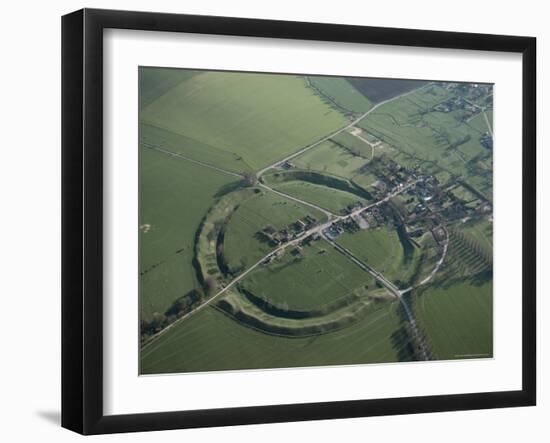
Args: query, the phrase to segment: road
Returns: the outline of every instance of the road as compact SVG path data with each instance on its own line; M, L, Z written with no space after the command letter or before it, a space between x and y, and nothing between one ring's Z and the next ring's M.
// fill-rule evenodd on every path
M423 89L433 84L432 81L423 86L383 101L378 103L347 125L317 141L282 159L280 159L258 171L257 176L260 177L268 170L279 164L284 163L306 152L324 142L348 129L352 127L368 116L370 114L380 107L388 103Z
M306 238L316 233L322 235L323 231L337 221L342 221L352 217L367 209L377 206L387 201L391 198L405 191L418 182L420 180L415 180L376 202L359 208L349 214L338 216L334 215L326 222L311 228L295 238L283 244L264 256L242 273L229 282L218 293L207 299L201 304L149 338L149 340L142 345L142 351L149 347L153 343L162 335L172 327L193 315L201 310L217 299L261 264L272 256L289 247L297 244ZM279 192L267 187L271 191L278 193ZM386 282L391 283L379 274ZM296 201L301 202L301 200L292 198ZM290 197L285 194L281 194L286 197ZM305 204L311 205L305 201Z
M260 181L261 176L268 170L276 165L288 161L317 146L358 123L381 106L430 86L431 82L423 86L378 103L352 122L337 131L298 151L263 168L256 174L258 178L258 184L263 188L289 199L314 208L326 214L329 220L306 231L292 240L280 246L259 260L246 270L228 283L224 288L191 311L178 319L151 337L142 347L142 351L146 349L162 335L174 326L203 309L222 295L256 268L267 259L288 247L296 244L311 235L317 233L321 234L327 228L335 222L345 220L354 216L365 210L386 202L391 198L405 191L415 184L420 180L415 180L374 203L360 207L349 214L343 216L334 214L321 207L273 189ZM169 150L148 144L146 147L174 157L178 157L196 164L236 177L243 178L243 175L223 169L205 162L199 161ZM385 282L388 288L393 287L392 292L397 291L399 300L401 301L401 294L398 288L390 282L381 274L377 272L379 280ZM412 320L411 325L416 328L414 321L408 307L404 304L407 315Z
M302 204L313 208L317 210L322 212L330 219L337 216L337 215L331 212L324 208L309 202L302 200L298 198L285 193L274 189L261 182L258 182L258 185L263 188L276 194L282 196L286 198Z
M489 132L491 135L492 138L493 136L493 131L490 123L486 113L484 109L482 112L483 112L484 118L486 122Z
M405 312L407 319L416 338L416 342L419 346L422 356L424 360L429 360L429 353L426 349L421 335L418 330L414 316L405 300L402 297L405 291L402 291L384 276L384 275L370 267L358 258L350 251L327 237L323 234L323 238L327 241L337 250L348 258L362 269L370 274L396 297L399 301Z

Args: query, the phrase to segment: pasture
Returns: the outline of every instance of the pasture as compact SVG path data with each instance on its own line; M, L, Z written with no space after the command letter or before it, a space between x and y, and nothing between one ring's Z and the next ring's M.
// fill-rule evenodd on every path
M374 149L368 144L364 141L346 131L340 133L332 138L333 142L344 148L356 156L359 156L367 160L371 160L374 155ZM366 133L363 130L361 136L367 140Z
M201 73L199 71L184 69L165 68L153 67L139 67L139 108L141 109L180 83Z
M327 173L347 179L351 178L358 173L358 171L363 165L367 163L366 159L350 153L349 149L345 149L329 140L323 143L295 158L292 161L296 167L306 170L311 170L323 173Z
M417 248L401 239L396 229L393 226L385 225L380 227L363 230L353 233L345 233L338 237L336 241L351 252L358 258L377 271L382 273L387 278L394 283L401 282L398 286L407 286L410 279L416 273L421 253Z
M173 301L198 285L192 265L194 238L202 218L216 199L219 190L233 182L234 178L225 175L158 152L140 147L139 168L139 206L139 226L140 313L145 320L150 319L154 312L164 313Z
M326 100L337 108L345 113L362 114L369 110L373 106L370 100L360 92L349 82L345 78L341 77L309 76L307 78L313 88L321 94Z
M430 341L432 350L438 359L450 359L484 357L492 357L493 350L492 335L493 324L492 305L492 282L486 282L478 284L465 280L448 286L433 286L421 291L420 295L413 295L414 309L419 326L424 330Z
M324 240L318 240L300 249L291 247L287 248L284 255L252 272L242 283L243 287L257 296L279 306L284 305L291 309L300 310L319 309L325 304L334 302L358 289L367 288L374 289L374 280L370 275L356 266Z
M305 79L299 76L206 71L177 85L145 107L140 111L140 122L180 135L199 143L226 152L257 170L315 141L345 125L347 121L344 116L322 100L306 83ZM213 162L216 166L225 167L222 162L207 155L203 161Z
M276 190L311 203L335 213L344 213L347 206L357 203L365 204L367 200L357 195L346 191L318 184L298 180L294 181L288 181L275 186Z
M331 333L318 336L299 338L289 338L270 335L255 330L237 322L232 318L212 307L208 307L175 326L153 343L142 351L140 358L140 374L148 374L270 368L305 367L328 365L343 365L388 362L411 359L406 340L398 332L400 328L400 318L396 310L398 306L394 303L387 303L384 307L376 311L363 320L347 328Z

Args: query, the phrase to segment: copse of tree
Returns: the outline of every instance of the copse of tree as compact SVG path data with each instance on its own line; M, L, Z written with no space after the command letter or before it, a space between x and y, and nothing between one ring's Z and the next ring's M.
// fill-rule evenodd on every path
M151 320L147 321L143 319L140 320L140 326L141 344L149 338L155 334L168 326L179 318L195 309L201 303L203 296L201 290L193 289L184 295L176 300L166 311L163 315L157 312L154 313Z
M244 185L249 186L255 186L257 183L258 179L256 174L252 171L246 171L242 173L243 177Z
M210 276L208 276L204 281L205 290L208 295L210 295L214 294L217 289L217 283L214 277Z
M176 300L165 313L165 317L179 317L189 312L200 302L202 298L202 294L197 289L193 289L187 293L183 296Z

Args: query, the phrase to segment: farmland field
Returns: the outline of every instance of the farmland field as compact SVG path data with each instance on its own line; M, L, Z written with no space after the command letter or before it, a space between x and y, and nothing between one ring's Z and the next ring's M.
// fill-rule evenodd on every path
M284 304L288 305L289 309L305 310L320 306L334 301L366 286L371 289L375 286L372 276L355 266L350 266L345 257L323 240L319 240L296 251L290 251L267 266L255 270L244 282L243 286L257 296L279 305Z
M311 76L307 78L313 88L317 91L330 103L334 105L343 112L348 112L356 114L361 114L373 107L371 101L360 92L349 82L343 78L335 77Z
M142 352L140 372L146 374L181 372L213 371L239 369L253 369L279 367L302 367L307 366L356 364L364 362L380 362L410 359L406 344L398 334L400 323L395 304L389 304L384 308L379 310L365 321L337 332L317 337L297 338L283 338L264 334L239 324L214 308L205 309L184 323L179 324Z
M274 188L291 196L297 197L310 202L330 211L336 213L342 213L347 206L359 202L364 204L366 200L354 194L322 185L301 181L291 181L280 184Z
M493 357L493 235L492 178L493 166L492 85L484 84L170 69L139 67L139 310L140 374L153 374Z
M140 109L146 106L159 97L180 83L196 75L200 74L200 71L164 68L148 69L141 66L139 72L140 104Z
M374 155L374 151L373 147L361 139L347 132L343 132L332 138L334 143L347 150L354 155L358 156L364 159L371 160ZM364 132L360 135L367 140L369 140Z
M248 74L224 72L206 72L195 76L173 87L168 94L164 94L142 109L139 120L143 123L179 135L242 159L253 169L258 169L317 140L327 133L333 132L347 123L343 115L321 100L306 84L303 78L297 76ZM207 156L204 160L223 167L219 159Z
M374 229L370 229L349 234L347 233L338 238L337 242L349 250L367 264L390 279L394 283L399 280L406 282L414 272L417 264L420 253L412 244L400 239L397 230L392 227L384 226Z
M349 179L356 175L361 167L368 162L366 159L352 154L348 150L341 147L330 141L326 141L313 150L309 151L295 159L294 163L298 168L323 172ZM370 147L366 146L370 151Z
M419 322L430 338L433 350L439 359L448 359L480 357L492 357L492 327L493 323L492 308L492 283L483 283L480 287L466 281L446 288L440 287L435 287L428 289L415 298L415 308Z
M194 239L203 215L214 202L219 189L233 182L234 178L178 160L164 154L140 148L140 214L139 218L140 228L140 269L142 285L140 295L142 316L146 319L150 318L154 312L163 313L173 301L198 285L192 265Z

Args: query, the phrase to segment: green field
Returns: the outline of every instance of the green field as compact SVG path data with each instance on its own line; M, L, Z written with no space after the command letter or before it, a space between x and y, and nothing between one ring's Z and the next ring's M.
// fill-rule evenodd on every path
M237 158L241 158L253 169L259 169L321 138L325 135L345 125L347 121L342 114L327 104L307 86L305 80L299 76L236 73L224 72L203 72L171 88L169 94L164 94L142 109L140 113L141 123L166 130L211 148L227 152ZM218 158L210 156L208 150L200 160L224 167Z
M139 235L140 245L139 257L140 283L140 310L144 319L149 319L154 312L164 313L173 301L198 285L192 265L194 238L202 218L213 203L219 190L234 181L232 177L176 159L161 153L141 148L139 162L140 210L139 217L140 231Z
M492 140L487 121L472 103L483 107L492 125L491 86L401 80L183 70L139 67L139 226L140 374L145 374L357 364L434 359L492 357L492 276L493 269L492 180ZM341 218L360 205L370 207L360 215ZM423 84L424 88L396 97Z
M299 168L307 170L312 170L324 173L327 173L349 179L356 175L358 171L367 161L366 159L352 154L348 150L341 147L330 141L326 141L318 146L293 159L293 163Z
M191 138L144 123L139 123L139 129L140 143L144 146L153 149L159 148L182 155L190 159L204 162L208 164L219 165L225 170L238 173L254 169L241 156L201 142Z
M474 357L492 357L492 329L493 325L492 308L492 283L488 282L478 285L466 281L447 287L430 287L413 299L418 322L430 339L432 350L439 359L450 359Z
M302 338L283 338L262 333L240 324L224 314L210 307L199 312L188 320L177 325L141 352L140 360L140 373L144 374L269 368L356 364L406 360L412 359L399 333L400 318L396 311L397 305L388 303L386 307L375 312L369 318L350 327L331 334Z
M463 123L458 120L459 112L446 113L433 111L432 107L450 98L448 91L440 86L433 86L388 103L382 106L359 123L360 126L409 157L395 158L399 163L405 166L421 165L429 173L436 173L442 170L450 171L455 175L461 177L480 192L487 196L492 192L492 171L482 174L473 168L475 164L483 161L491 153L479 143L480 132L476 122Z
M182 69L161 68L139 67L139 100L140 110L162 95L166 93L171 89L180 83L191 78L201 73L198 71Z
M332 104L337 108L345 112L349 112L357 114L362 114L369 110L373 105L365 96L355 89L353 85L343 78L335 77L311 76L307 79L311 82L312 87L322 95L326 101Z
M317 205L334 213L344 213L345 208L349 205L359 202L364 205L366 200L352 193L332 188L322 185L301 181L290 181L277 185L275 189L284 193L301 199Z
M490 131L482 111L468 121L468 125L475 129L481 134L488 133L486 132ZM488 116L490 123L492 120L492 115L491 111L487 111Z
M371 146L362 140L346 131L343 131L331 139L340 146L348 150L350 153L368 160L372 159L375 152ZM363 134L367 134L363 132L362 137L368 140Z
M316 308L350 294L355 290L363 288L374 288L374 280L370 275L353 264L345 257L324 240L317 240L295 252L287 251L284 256L277 259L271 263L256 270L241 283L249 291L273 304L282 305L288 305L289 309L304 310Z
M365 263L373 268L377 271L383 273L388 279L394 283L399 281L404 283L404 287L415 271L420 255L420 251L413 245L405 240L401 241L397 231L394 227L385 225L381 227L359 231L355 233L345 233L337 238L337 242L350 251L357 257Z
M269 191L264 191L241 203L232 215L224 236L224 256L228 266L232 269L240 268L246 269L275 248L266 242L259 239L257 234L264 226L271 225L278 230L284 229L290 224L309 215L321 221L326 218L323 213L307 206L300 204Z

